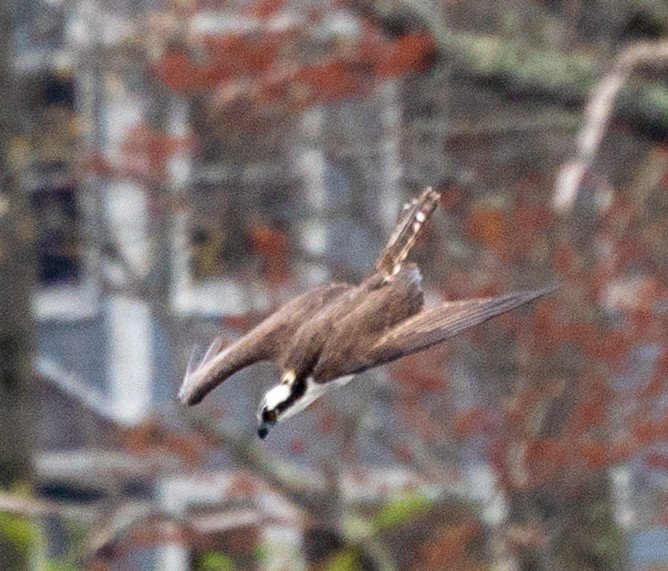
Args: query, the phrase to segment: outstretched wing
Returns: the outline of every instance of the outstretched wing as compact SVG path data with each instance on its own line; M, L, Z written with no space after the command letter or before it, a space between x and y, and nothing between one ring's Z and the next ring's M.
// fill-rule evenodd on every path
M354 374L428 348L500 314L511 310L556 289L554 286L541 289L516 292L497 297L473 299L447 303L421 312L403 321L375 340L371 346L364 347L355 355L348 355L347 368L342 374Z
M308 319L354 286L342 283L335 283L320 286L295 298L284 305L253 329L229 346L223 348L221 338L216 338L207 351L202 361L190 363L178 395L179 400L185 404L192 405L199 403L210 391L238 371L254 363L265 360L279 360L282 354L286 351L290 341L300 326Z

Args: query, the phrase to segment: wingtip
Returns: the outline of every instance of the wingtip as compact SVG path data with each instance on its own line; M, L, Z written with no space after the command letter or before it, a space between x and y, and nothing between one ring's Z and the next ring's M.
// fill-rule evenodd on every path
M206 367L221 351L224 344L222 336L217 336L211 343L204 353L199 346L195 346L192 351L190 356L183 381L176 398L177 401L186 406L193 406L201 402L208 391L206 388L209 384L202 380L206 378Z
M185 374L186 378L192 374L200 365L202 361L203 354L200 345L195 345L191 351L188 361Z
M195 377L198 371L206 359L202 357L202 352L200 348L196 346L191 353L183 380L176 397L177 401L186 406L193 406L199 402L202 398L197 398L199 393L198 384Z
M515 300L516 306L523 305L555 292L560 288L560 283L552 284L535 289L519 290L500 297L509 300Z
M193 406L199 403L203 398L203 396L196 386L190 384L186 377L176 397L177 402L185 406Z
M190 395L191 391L188 390L187 378L182 384L175 398L177 402L181 404L186 406L190 406Z
M553 293L561 288L562 284L558 282L551 284L535 290L530 290L528 293L532 294L532 298L536 298L544 296Z

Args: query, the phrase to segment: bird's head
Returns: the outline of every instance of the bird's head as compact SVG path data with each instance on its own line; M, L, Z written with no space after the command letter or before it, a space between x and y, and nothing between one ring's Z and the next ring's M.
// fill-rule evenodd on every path
M303 383L298 382L293 371L288 371L283 376L280 384L272 388L264 395L257 412L258 426L258 435L262 440L266 437L273 426L280 421L294 414L301 409L294 406L303 394Z

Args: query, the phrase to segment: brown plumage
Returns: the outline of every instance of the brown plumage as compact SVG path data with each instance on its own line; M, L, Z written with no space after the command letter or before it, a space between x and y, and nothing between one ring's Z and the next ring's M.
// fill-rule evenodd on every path
M270 360L277 362L284 372L282 384L267 392L259 411L260 436L264 437L275 422L304 408L323 393L325 389L349 381L352 375L427 348L501 313L508 311L551 291L552 287L511 293L503 296L450 302L425 310L419 270L415 264L402 264L423 225L437 206L440 194L428 189L403 209L396 227L370 275L358 286L334 283L320 286L290 301L235 343L221 350L220 341L214 342L201 363L189 366L178 397L186 404L196 404L214 388L242 368L259 361Z

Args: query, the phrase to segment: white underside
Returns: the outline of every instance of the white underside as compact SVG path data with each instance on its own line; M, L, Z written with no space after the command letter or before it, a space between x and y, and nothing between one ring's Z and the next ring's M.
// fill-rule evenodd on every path
M277 420L280 421L291 417L304 410L319 398L325 394L350 382L355 375L348 375L323 384L316 383L312 377L307 377L305 394L287 409L281 413ZM291 385L294 381L294 375L286 374L280 384L273 387L265 393L258 410L258 419L260 419L263 410L274 410L278 408L280 404L288 400L292 391Z
M304 410L319 398L325 394L350 382L354 375L350 375L322 384L316 383L312 377L308 377L306 382L307 386L305 394L288 409L281 413L278 419L280 421L291 417ZM270 389L265 395L260 406L260 412L265 408L271 410L275 409L280 403L284 402L288 399L291 392L291 381L284 382Z
M306 409L319 398L325 394L335 389L344 386L353 379L354 375L348 375L329 382L320 384L315 382L312 377L307 377L307 388L305 394L298 400L287 410L279 417L279 421L289 418Z

